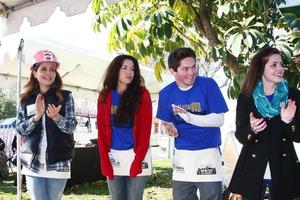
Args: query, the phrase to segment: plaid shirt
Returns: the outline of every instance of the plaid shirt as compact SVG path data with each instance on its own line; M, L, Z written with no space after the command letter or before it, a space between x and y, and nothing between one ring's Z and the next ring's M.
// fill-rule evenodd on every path
M74 100L71 94L72 93L70 93L65 105L65 116L60 119L59 121L55 122L61 131L67 134L72 134L76 127L77 123L77 122L74 109ZM32 117L28 119L25 118L25 111L21 106L18 110L18 118L16 124L16 129L21 136L26 136L30 134L34 129L35 128L37 123L33 121L33 117ZM70 160L62 161L51 164L48 163L47 154L46 157L46 161L47 171L63 171L65 172L70 170ZM32 171L37 173L40 171L41 165L39 161L40 159L40 148L38 152L38 153L35 157L30 168ZM46 133L45 132L45 125L41 126L43 127L42 134Z

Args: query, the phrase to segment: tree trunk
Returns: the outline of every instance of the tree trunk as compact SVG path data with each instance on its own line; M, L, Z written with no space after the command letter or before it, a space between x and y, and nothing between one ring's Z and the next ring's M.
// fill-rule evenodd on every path
M208 8L206 3L205 0L199 0L200 7L196 13L196 17L195 22L196 22L196 26L201 33L207 38L211 46L215 47L221 45L221 43L217 36L213 31L212 25L208 13L211 9L212 8ZM239 70L238 69L238 62L237 58L227 51L227 56L223 59L223 63L230 68L233 72L233 73L237 74Z

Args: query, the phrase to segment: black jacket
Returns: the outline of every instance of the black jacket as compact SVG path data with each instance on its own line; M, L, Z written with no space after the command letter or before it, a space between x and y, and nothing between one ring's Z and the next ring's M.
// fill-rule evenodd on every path
M252 97L247 97L242 94L239 96L237 105L236 128L236 137L243 146L231 180L229 186L229 190L234 193L239 193L249 200L258 200L260 195L260 189L267 164L269 161L272 181L272 200L291 200L297 197L300 197L300 163L295 151L293 144L293 142L300 142L300 91L289 87L289 99L296 101L297 110L293 121L286 125L281 119L279 115L267 120L267 128L263 131L256 134L250 129L249 115L251 111L257 119L262 117L256 108Z
M67 134L62 132L55 123L52 119L45 115L46 119L45 121L47 134L47 152L49 165L61 161L68 160L72 158L74 153L74 145L75 143L73 138L73 134ZM37 124L33 131L27 136L22 136L22 141L21 152L24 154L29 153L33 155L33 159L37 155L41 138L42 124L42 119ZM59 101L55 94L55 91L51 88L44 96L45 105L52 104L59 105ZM32 117L32 115L28 115L26 110L26 106L30 105L35 103L36 97L38 93L33 93L25 102L22 106L22 109L24 109L26 118L28 119ZM62 107L59 113L64 117L65 115L65 103L69 97L70 92L63 89L62 93L64 101L61 103ZM32 161L31 159L30 163L25 163L23 164L30 165ZM21 162L27 162L29 161L23 160Z

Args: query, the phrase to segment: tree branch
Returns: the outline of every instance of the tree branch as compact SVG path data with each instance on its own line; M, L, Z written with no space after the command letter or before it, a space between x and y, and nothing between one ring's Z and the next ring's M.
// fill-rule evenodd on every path
M223 63L231 69L234 73L235 74L237 74L239 70L238 69L238 63L237 58L230 53L231 52L226 51L227 55L227 57L221 61L223 62Z
M199 5L199 10L196 21L201 21L204 30L204 34L206 38L207 37L212 46L216 46L220 44L222 44L221 43L217 37L213 32L213 29L210 20L209 16L207 14L207 10L210 10L210 8L207 8L205 0L199 0L200 6Z
M182 2L183 2L192 8L196 15L195 21L196 19L196 25L198 26L196 26L203 35L205 35L205 31L200 17L198 11L197 13L197 9L193 6L192 7L191 3L187 2L186 0L182 0Z
M201 33L207 38L210 44L214 47L218 46L222 43L221 42L217 37L213 30L208 13L210 13L212 9L209 6L207 7L205 0L198 0L200 5L198 11L189 3L185 0L181 0L190 6L194 9L196 16L195 20L196 22L196 26ZM238 73L238 63L237 58L227 51L227 57L222 60L223 63L227 66L236 74Z
M173 23L173 28L177 30L175 31L178 31L180 35L181 35L185 38L198 45L201 50L201 51L205 52L204 48L201 46L204 45L195 40L189 37L174 24Z

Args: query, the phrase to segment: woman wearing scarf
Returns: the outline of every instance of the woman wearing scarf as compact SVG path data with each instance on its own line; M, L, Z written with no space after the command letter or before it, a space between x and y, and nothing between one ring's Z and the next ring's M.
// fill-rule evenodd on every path
M284 70L282 58L279 51L275 48L267 47L258 52L253 58L241 89L241 93L238 98L236 112L236 130L235 135L238 140L243 146L228 188L223 195L223 199L236 199L263 200L265 193L265 186L269 184L270 194L270 199L275 200L291 200L300 197L300 163L294 148L293 142L300 142L300 94L299 90L289 87L287 81L283 79Z

